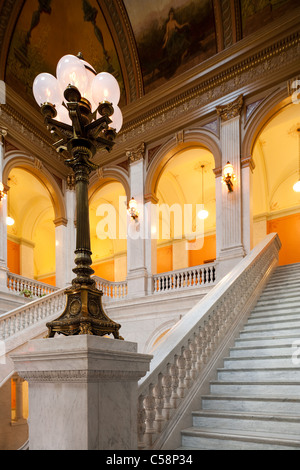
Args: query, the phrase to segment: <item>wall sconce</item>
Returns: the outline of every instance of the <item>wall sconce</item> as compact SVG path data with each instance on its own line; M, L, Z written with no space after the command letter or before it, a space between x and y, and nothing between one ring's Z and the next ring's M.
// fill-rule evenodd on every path
M229 161L225 167L224 166L223 177L223 183L226 184L229 192L233 192L233 182L236 178L234 174L234 169L232 165L231 165Z
M137 219L139 216L139 212L137 208L138 206L136 200L133 198L132 198L129 203L128 208L128 213L133 220Z
M3 198L3 200L6 199L6 193L3 183L0 182L0 202Z

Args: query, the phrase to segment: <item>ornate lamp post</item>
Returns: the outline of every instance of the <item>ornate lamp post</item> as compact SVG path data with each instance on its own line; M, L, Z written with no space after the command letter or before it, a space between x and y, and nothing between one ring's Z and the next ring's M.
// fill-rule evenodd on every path
M73 170L75 176L77 211L77 233L75 257L75 267L73 271L76 275L71 287L66 290L67 301L65 310L59 318L47 324L49 338L54 337L56 333L67 336L87 334L101 336L112 334L115 339L124 339L119 336L120 325L108 318L103 309L102 302L103 293L96 288L95 283L91 276L94 272L91 267L92 261L91 256L88 196L88 187L90 173L98 168L91 160L99 148L110 152L113 147L115 138L122 125L122 115L118 105L120 97L120 90L116 79L111 75L104 72L97 75L94 69L80 55L76 56L70 55L62 57L57 66L57 78L47 73L40 74L34 81L33 90L34 96L41 109L47 128L57 139L53 146L66 157L65 164Z

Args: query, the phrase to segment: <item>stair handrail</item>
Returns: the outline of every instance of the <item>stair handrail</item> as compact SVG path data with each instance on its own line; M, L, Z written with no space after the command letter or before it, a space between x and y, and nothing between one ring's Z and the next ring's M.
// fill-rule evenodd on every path
M148 449L159 448L162 444L162 435L174 415L176 410L182 403L191 389L200 379L212 356L221 345L242 312L249 313L259 297L267 281L278 264L278 255L281 245L277 234L270 234L245 257L235 268L219 281L217 285L170 330L154 350L149 372L139 381L138 396L138 440L140 449Z
M0 341L6 341L13 336L38 323L43 320L46 320L63 308L64 308L66 301L65 292L66 288L62 288L57 290L54 292L8 312L0 315Z

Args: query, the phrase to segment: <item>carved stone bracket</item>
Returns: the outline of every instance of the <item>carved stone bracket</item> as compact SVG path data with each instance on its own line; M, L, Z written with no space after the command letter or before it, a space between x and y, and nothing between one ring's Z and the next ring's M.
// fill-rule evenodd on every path
M133 163L141 160L145 158L145 154L146 148L145 143L142 143L139 147L135 149L131 149L126 151L126 155L128 159L129 163Z
M224 122L228 121L236 117L240 116L243 107L244 101L243 95L240 95L237 99L232 102L222 106L218 106L217 109L216 107L218 116L222 118L220 119Z

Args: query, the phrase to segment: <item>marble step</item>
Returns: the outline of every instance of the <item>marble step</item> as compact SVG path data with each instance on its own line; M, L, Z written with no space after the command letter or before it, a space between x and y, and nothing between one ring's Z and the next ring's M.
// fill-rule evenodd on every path
M291 332L288 334L272 336L266 336L256 337L258 336L242 337L236 339L235 344L236 347L242 347L244 348L248 346L252 348L258 346L256 347L272 346L276 347L285 344L290 344L292 348L294 343L299 341L300 338L298 334L294 334L294 332Z
M282 314L278 311L276 314L270 312L266 313L263 313L251 314L248 320L248 324L250 325L254 323L259 323L261 324L265 322L266 323L284 320L282 321L289 320L299 320L300 322L300 312L298 313Z
M300 394L296 397L283 396L274 396L270 395L266 396L251 394L253 395L232 395L212 394L208 395L202 396L202 410L231 412L260 413L272 413L296 416L300 416Z
M269 312L272 314L276 314L280 313L283 314L287 314L300 313L300 306L298 303L294 305L292 304L288 304L287 302L281 305L279 304L272 304L274 305L269 304L256 306L251 313L251 315L260 313L260 314Z
M276 381L284 383L285 381L290 382L300 382L300 369L299 365L295 366L291 365L290 367L276 368L266 368L256 369L252 368L246 369L247 368L237 369L218 369L217 376L219 381L232 381L247 382L251 381L258 382L262 381L267 382L271 382Z
M300 443L299 436L292 434L286 434L283 436L277 433L267 433L256 431L235 431L231 429L223 429L219 432L212 428L198 428L192 427L182 431L182 448L191 449L225 450L300 450Z
M258 300L258 301L254 310L259 309L262 307L275 307L282 306L290 308L291 307L299 307L300 305L300 296L298 295L292 295L288 297L282 297L280 296L276 298L275 299L273 295L273 298L263 299Z
M293 286L287 287L289 286L284 286L281 288L276 287L267 289L264 290L261 295L259 299L259 300L270 299L279 298L283 298L285 299L291 297L295 297L299 296L299 285L295 286Z
M300 382L292 381L273 381L259 380L252 378L249 381L241 380L242 381L234 380L229 381L229 377L227 381L212 381L210 384L210 391L212 394L229 395L243 395L267 397L270 396L282 396L283 401L287 397L300 398Z
M298 434L300 437L300 415L295 416L279 414L253 413L231 411L229 412L212 410L208 411L201 410L193 413L193 427L208 427L217 429L219 431L224 428L238 430L244 430L265 431L273 433L285 433Z
M300 279L300 275L296 274L298 275L286 276L277 276L272 277L266 285L265 288L266 289L272 288L276 286L280 288L285 286L288 287L294 285L294 286L299 285Z
M292 355L298 347L292 345L289 343L283 343L283 344L272 346L265 346L265 345L253 347L247 346L249 347L234 347L230 349L229 357L232 358L236 357L241 358L246 357L244 358L252 357L252 358L273 356L284 357L288 355ZM300 338L299 343L300 345Z
M284 356L277 356L253 357L233 357L224 359L224 368L239 369L253 369L268 368L272 369L283 368L300 368L299 363L293 363L293 350L291 353ZM300 374L299 379L300 381Z
M242 331L258 331L265 330L266 328L270 331L281 329L290 328L296 328L300 329L300 319L295 318L297 319L290 319L278 320L278 319L271 321L272 320L261 322L249 322L244 326L244 330Z
M298 328L292 327L273 328L271 331L266 327L263 328L259 330L244 330L240 332L240 338L245 338L243 339L250 338L258 338L256 339L263 338L270 339L272 338L288 336L294 335L296 339L300 337L300 325Z

